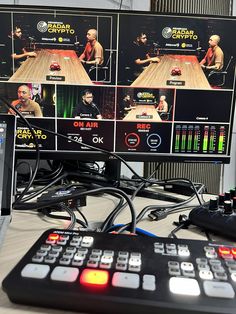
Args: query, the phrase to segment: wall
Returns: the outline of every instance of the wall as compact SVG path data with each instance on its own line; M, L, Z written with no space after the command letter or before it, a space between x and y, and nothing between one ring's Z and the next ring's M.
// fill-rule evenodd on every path
M223 168L223 176L222 187L222 191L226 191L230 189L231 188L236 187L236 114L235 112L234 119L233 135L232 140L231 153L232 159L231 157L231 162L229 165L225 165ZM236 16L236 0L234 0L233 3L233 16Z

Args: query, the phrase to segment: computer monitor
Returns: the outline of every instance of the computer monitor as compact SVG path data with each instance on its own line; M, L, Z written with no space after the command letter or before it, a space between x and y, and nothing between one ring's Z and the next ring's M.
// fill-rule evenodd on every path
M236 47L231 35L236 26L236 19L232 17L184 15L166 15L149 12L129 12L102 10L47 8L16 6L0 6L0 15L2 26L0 36L0 94L17 107L34 126L36 136L38 140L42 158L53 159L110 160L110 151L130 161L196 161L229 163L235 100L235 69ZM34 141L27 127L18 123L16 139L16 152L21 158L34 156ZM30 99L39 105L40 110L35 111L35 104L25 109L18 92L21 86L26 89ZM0 107L1 112L9 112L2 101ZM66 139L48 132L47 130L65 135ZM26 53L23 57L19 57L21 52ZM207 53L207 62L203 61ZM213 48L208 50L210 44ZM94 64L95 58L98 64Z

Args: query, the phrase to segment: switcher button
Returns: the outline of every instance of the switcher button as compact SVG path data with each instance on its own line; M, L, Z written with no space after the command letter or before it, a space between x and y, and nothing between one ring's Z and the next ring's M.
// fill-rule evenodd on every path
M208 281L204 281L203 285L206 295L211 297L226 298L232 299L235 295L234 291L230 283L224 282Z
M140 276L137 274L121 272L115 272L112 279L112 285L115 287L119 287L136 289L139 288L140 282Z
M102 286L106 286L108 283L109 277L109 273L105 270L100 270L84 269L81 275L80 279L80 283L83 285L91 285Z
M29 263L22 269L21 274L22 277L32 278L39 279L43 279L46 277L50 270L50 267L47 265L41 265L30 263Z
M153 275L145 274L143 277L143 281L142 286L143 290L153 291L156 290L155 276Z
M171 277L169 280L169 288L172 293L177 294L185 295L198 296L200 295L200 290L199 285L196 279L189 278L175 277Z
M58 267L55 267L51 274L51 279L57 281L71 282L75 282L79 274L79 272L78 268L70 267L56 266Z

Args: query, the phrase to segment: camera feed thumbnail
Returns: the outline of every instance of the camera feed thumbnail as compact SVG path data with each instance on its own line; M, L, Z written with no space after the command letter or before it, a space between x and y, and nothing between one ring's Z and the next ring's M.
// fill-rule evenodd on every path
M160 89L140 88L122 87L118 87L117 90L117 104L116 119L126 121L148 121L152 122L171 121L173 117L173 113L175 96L175 89Z
M0 49L1 53L0 66L0 77L5 80L26 83L32 81L41 83L62 82L65 84L78 84L91 85L99 82L109 84L115 83L116 34L116 15L110 15L103 16L93 15L64 15L55 15L30 12L16 13L11 14L1 12L0 16L3 26L0 36Z
M130 85L136 87L175 87L179 89L202 89L223 88L232 89L234 80L234 71L236 52L236 47L232 43L231 33L235 26L233 20L221 20L205 18L162 16L149 15L149 16L131 15L126 14L120 16L119 48L118 85Z

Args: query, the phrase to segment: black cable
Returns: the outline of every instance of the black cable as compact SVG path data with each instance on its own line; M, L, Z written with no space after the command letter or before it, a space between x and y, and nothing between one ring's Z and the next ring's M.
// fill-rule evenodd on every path
M30 180L33 174L33 170L32 167L29 162L23 161L19 162L21 163L16 164L15 169L16 171L18 167L24 164L28 166L29 170L29 176L28 174L29 180Z
M46 174L43 175L43 178L36 178L34 181L34 182L39 184L42 183L40 184L45 184L46 182L50 180L54 180L61 174L63 170L63 166L61 164L60 167L54 170L52 173Z
M168 237L173 238L177 238L176 233L183 228L187 228L191 223L192 222L188 219L180 223L177 227L172 230L168 236Z
M24 202L26 202L32 199L33 198L34 198L42 193L57 182L67 177L68 173L63 173L61 176L55 179L41 189L35 193L33 193L28 196L22 199L24 200L20 201L24 204ZM16 209L17 209L15 205L17 204L13 204L13 208Z
M40 213L41 213L50 218L55 219L66 220L70 220L70 217L62 215L53 214L51 213L51 209L48 209L47 208L43 209ZM82 226L83 228L87 228L87 225L82 221L78 219L76 219L76 222Z
M123 205L124 201L123 197L122 199L121 197L120 200L116 207L113 210L107 217L104 221L101 226L101 230L102 232L106 232L106 229L110 227L113 223L115 219L118 215L122 209L121 209Z
M73 210L68 206L66 204L62 202L60 202L59 205L61 209L69 214L70 218L70 223L67 227L68 230L73 230L75 226L76 222L76 216Z
M121 10L123 2L123 0L120 1L119 10Z
M127 203L121 204L119 203L117 207L108 217L108 218L102 227L104 228L101 230L106 230L107 228L109 229L113 224L115 220L118 215L127 205ZM134 192L131 197L131 200L135 200L134 199L138 193L146 184L145 182L141 182L139 186L138 186ZM148 178L149 180L154 176L161 164L162 163L158 163L155 168L153 172L152 172Z
M22 114L21 112L14 107L11 103L7 101L4 97L0 96L0 98L7 107L12 109L22 120L24 122L24 126L26 124L30 131L33 138L35 144L36 160L34 170L30 179L27 185L22 193L16 198L14 203L12 204L15 204L21 200L26 194L29 190L32 185L38 170L40 159L40 151L37 139L34 131L32 126Z
M87 219L80 209L77 207L76 206L76 210L81 216L84 220L85 225L88 226L88 222Z
M131 214L131 218L130 227L132 233L135 233L136 223L136 215L134 207L132 202L127 194L121 190L117 189L118 188L106 187L101 187L103 188L98 188L93 190L82 192L74 193L73 195L73 199L80 198L78 197L84 196L105 193L113 195L120 198L120 195L125 198L129 206ZM59 197L55 200L45 202L27 203L19 204L13 209L22 210L33 209L35 210L51 206L67 200L71 200L71 195L66 195L68 196Z

